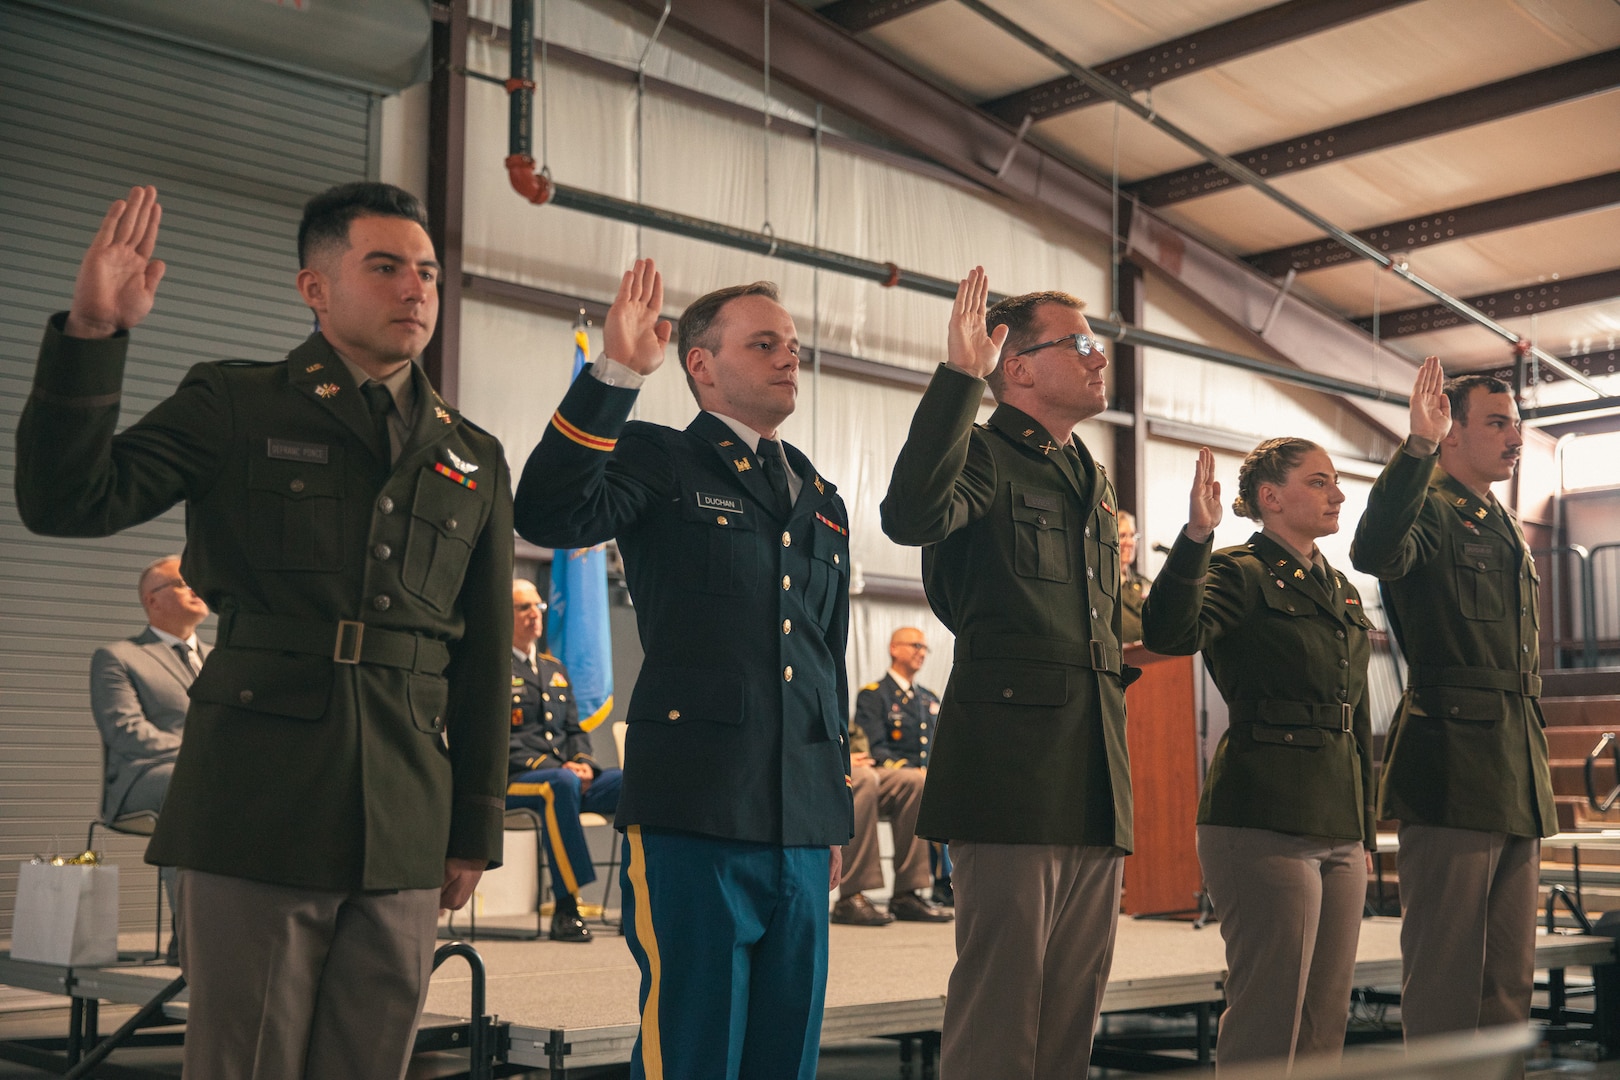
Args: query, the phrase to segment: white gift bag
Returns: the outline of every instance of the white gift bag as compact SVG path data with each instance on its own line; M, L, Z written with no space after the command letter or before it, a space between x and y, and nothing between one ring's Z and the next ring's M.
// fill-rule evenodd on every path
M113 865L55 865L45 862L20 863L15 907L11 954L13 959L74 966L97 966L115 963L118 958L118 867Z

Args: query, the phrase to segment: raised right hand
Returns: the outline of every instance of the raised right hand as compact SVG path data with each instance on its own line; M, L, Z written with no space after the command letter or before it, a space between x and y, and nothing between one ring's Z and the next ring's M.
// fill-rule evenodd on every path
M1436 356L1429 356L1422 362L1411 393L1409 430L1412 435L1439 443L1446 437L1452 426L1450 399L1443 393L1444 375L1440 361Z
M80 338L105 338L138 325L152 309L158 285L166 269L164 262L152 258L162 213L154 186L132 187L128 197L112 203L84 257L77 273L72 303L64 329L68 336Z
M1189 501L1189 516L1186 532L1189 539L1201 543L1208 540L1223 516L1219 481L1214 479L1215 463L1212 451L1206 446L1199 450Z
M985 317L988 282L984 268L976 266L960 283L951 314L948 335L948 364L977 378L984 378L994 370L1009 332L1005 325L997 326L993 332L987 333Z
M604 352L607 357L643 375L649 375L662 365L673 328L671 322L659 318L664 298L661 275L650 258L637 260L631 269L624 273L619 290L607 314L604 324Z

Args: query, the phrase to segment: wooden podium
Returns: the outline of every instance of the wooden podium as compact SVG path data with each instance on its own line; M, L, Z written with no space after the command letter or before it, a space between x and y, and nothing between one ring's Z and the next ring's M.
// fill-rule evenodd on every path
M1134 853L1125 860L1122 911L1134 915L1195 911L1202 877L1196 854L1195 822L1200 789L1199 755L1195 698L1196 656L1162 656L1137 645L1125 648L1124 662L1143 669L1143 674L1126 692L1128 745L1134 801Z

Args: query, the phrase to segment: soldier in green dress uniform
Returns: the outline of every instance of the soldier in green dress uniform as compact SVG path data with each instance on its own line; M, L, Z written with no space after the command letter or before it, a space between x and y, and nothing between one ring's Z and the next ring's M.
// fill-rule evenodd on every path
M884 531L898 543L922 546L923 577L930 606L955 636L954 666L945 691L918 824L919 835L951 843L959 957L948 986L941 1074L966 1077L1067 1077L1084 1070L1113 953L1123 855L1131 849L1131 790L1124 729L1127 670L1120 665L1120 572L1114 490L1073 429L1106 406L1105 357L1074 297L1055 291L1008 298L986 313L987 281L979 267L959 287L950 323L948 361L937 369L915 415L881 508ZM986 425L974 424L987 384L1000 403ZM1017 778L1015 783L986 783L986 777Z
M1408 1037L1529 1021L1531 1003L1541 838L1558 830L1540 705L1538 574L1516 518L1492 496L1491 486L1512 476L1523 440L1517 407L1507 385L1491 377L1467 376L1445 383L1439 360L1431 356L1420 369L1411 398L1410 435L1375 483L1351 551L1354 566L1381 579L1408 667L1408 685L1387 740L1380 794L1380 815L1400 821L1398 868L1402 904L1403 1026Z
M45 536L108 536L186 504L183 577L219 616L216 646L191 686L185 736L147 861L179 867L177 927L190 994L185 1073L214 1080L272 1076L390 1080L403 1074L428 981L438 910L465 904L485 867L500 858L506 770L512 532L509 478L500 443L449 408L414 362L436 326L438 264L418 200L395 187L366 183L339 186L309 201L300 230L298 288L321 327L279 363L221 362L194 365L174 395L116 435L128 333L150 312L165 265L153 258L161 213L154 188L137 188L111 207L80 267L70 312L51 318L18 430L17 500L24 524Z
M1263 442L1243 461L1234 511L1263 524L1246 544L1211 553L1211 537L1222 515L1212 452L1200 450L1186 524L1145 606L1147 648L1175 656L1201 651L1230 710L1230 723L1211 762L1196 820L1199 859L1225 941L1228 972L1217 1050L1222 1067L1245 1061L1338 1055L1342 1051L1368 867L1374 835L1370 717L1367 698L1368 624L1357 590L1326 562L1314 541L1338 531L1343 495L1329 454L1305 439L1283 438Z

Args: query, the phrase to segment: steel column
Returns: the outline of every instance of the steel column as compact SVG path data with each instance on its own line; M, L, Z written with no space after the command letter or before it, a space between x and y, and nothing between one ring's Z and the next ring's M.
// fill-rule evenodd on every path
M435 4L432 43L433 69L430 96L427 206L431 236L441 264L438 326L423 355L424 370L441 395L454 406L459 391L460 315L465 177L465 144L467 29L467 0L451 0L446 4Z

